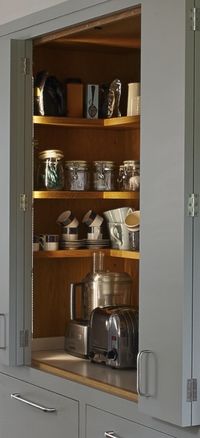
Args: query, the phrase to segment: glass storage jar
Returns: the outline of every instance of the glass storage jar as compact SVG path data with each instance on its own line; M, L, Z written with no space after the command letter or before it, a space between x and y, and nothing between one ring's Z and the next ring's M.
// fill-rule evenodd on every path
M94 161L93 164L93 184L94 190L99 191L110 191L115 190L115 163L112 161Z
M132 191L138 191L140 186L140 161L128 160L123 162L124 168L123 186L123 190Z
M43 190L64 190L64 175L63 158L64 156L61 150L44 150L38 154L39 162L37 176L37 185L38 189Z
M119 167L117 181L117 187L119 191L124 190L124 186L123 188L124 182L124 177L125 179L124 170L124 165L120 165Z
M90 186L90 182L89 165L87 161L76 160L74 161L65 161L65 186L66 190L77 191L85 191L89 190Z

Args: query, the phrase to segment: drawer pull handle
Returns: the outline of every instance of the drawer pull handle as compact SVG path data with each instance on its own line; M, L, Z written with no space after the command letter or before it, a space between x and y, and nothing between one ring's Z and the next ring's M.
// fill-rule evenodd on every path
M56 412L56 409L52 408L49 408L38 404L30 401L22 397L21 396L20 394L16 393L12 393L11 396L11 398L19 401L25 404L40 410L46 413L51 413Z
M119 435L115 434L115 432L111 431L107 432L105 432L104 435L105 438L120 438Z

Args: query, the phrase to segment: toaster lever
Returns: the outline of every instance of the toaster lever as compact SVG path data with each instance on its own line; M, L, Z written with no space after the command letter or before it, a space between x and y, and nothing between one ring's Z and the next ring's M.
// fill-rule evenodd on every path
M89 351L89 358L92 359L94 358L95 354L92 350L90 353Z

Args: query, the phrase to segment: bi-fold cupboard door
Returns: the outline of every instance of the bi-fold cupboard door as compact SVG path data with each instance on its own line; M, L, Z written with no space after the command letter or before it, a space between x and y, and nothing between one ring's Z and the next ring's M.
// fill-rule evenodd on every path
M0 274L1 278L0 295L0 363L4 365L21 365L31 358L26 355L26 350L30 350L31 334L31 271L32 267L31 256L31 203L32 196L31 192L32 182L31 150L32 134L32 81L30 71L31 63L32 45L31 41L19 41L8 38L1 38L0 43L0 87L1 98L0 111L0 147L2 160L0 176L0 198L2 214L0 220L1 234L0 257ZM29 65L25 60L29 59Z
M195 88L194 79L195 32L191 28L191 16L194 6L194 0L170 0L166 2L158 0L142 1L141 78L142 107L141 124L141 247L139 307L140 317L139 342L140 348L138 376L139 408L142 412L171 423L184 426L192 425L192 413L196 402L192 400L192 380L194 373L192 367L193 341L193 244L194 220L188 213L188 196L194 192L194 92ZM6 319L6 344L1 343L0 358L1 363L16 365L30 363L31 303L31 222L31 142L31 78L25 62L22 69L21 59L25 54L31 61L31 45L29 41L13 41L6 39L0 42L0 53L4 60L0 67L1 79L0 130L3 141L1 147L3 167L0 176L0 192L2 203L1 227L4 231L0 251L2 263L0 274L4 284L0 292L0 323L4 326ZM27 195L27 207L24 213L23 198L19 208L18 203L23 192ZM124 7L133 6L137 3L133 0L124 2ZM101 12L107 13L105 4ZM197 415L196 424L200 422L200 416ZM0 337L1 342L5 341L5 336ZM26 345L27 334L30 340ZM116 12L117 6L112 7ZM12 96L10 109L10 95ZM115 4L114 0L109 3Z
M193 29L194 1L167 1L146 2L142 16L142 35L143 39L142 62L142 86L141 167L142 171L141 184L141 252L139 305L140 309L140 353L138 359L139 409L152 416L183 426L193 425L193 410L196 405L192 395L193 379L192 359L193 349L192 341L193 335L193 243L194 219L189 211L189 204L193 201L191 196L194 192L194 125L195 119L194 110L195 88L194 79L195 57L195 33ZM156 25L153 13L155 6L157 16ZM198 425L200 419L198 414Z

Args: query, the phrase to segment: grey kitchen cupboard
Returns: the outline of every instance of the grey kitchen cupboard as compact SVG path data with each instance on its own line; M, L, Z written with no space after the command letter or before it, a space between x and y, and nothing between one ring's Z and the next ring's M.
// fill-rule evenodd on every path
M87 438L103 438L130 438L134 437L141 438L166 438L171 436L162 433L155 430L132 421L128 421L127 419L114 415L111 413L100 410L95 408L91 406L87 406L86 411L86 434Z
M198 75L194 73L197 68L199 33L195 31L195 2L191 0L142 0L141 5L141 152L140 156L141 176L140 206L141 212L141 249L139 295L139 345L140 353L138 357L138 409L151 416L180 426L192 426L200 423L198 407L199 393L196 400L195 389L199 379L197 366L199 350L197 325L199 309L198 294L199 285L198 272L198 252L194 253L194 240L199 231L199 218L194 216L192 203L199 191L195 178L197 173L194 169L198 160L198 103L195 98L198 87ZM135 0L127 0L122 3L112 0L90 5L85 1L85 10L75 10L71 2L66 2L66 15L58 20L57 15L48 20L41 12L40 25L35 23L36 17L32 17L32 24L25 29L21 23L21 30L0 39L0 55L4 62L0 64L0 120L2 168L0 175L0 200L2 211L0 224L3 234L0 249L1 262L0 317L1 340L0 359L2 366L8 366L7 373L13 374L10 366L27 365L31 366L32 264L31 244L32 238L32 104L31 100L32 88L31 66L32 62L32 43L36 37L93 19L110 15L128 8L139 7ZM128 392L134 394L135 390L130 377Z
M0 438L8 438L12 436L24 438L32 438L36 436L46 438L65 437L69 436L75 438L79 438L79 405L78 401L68 398L52 392L2 374L0 376Z

